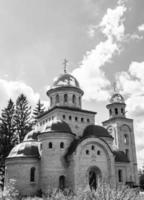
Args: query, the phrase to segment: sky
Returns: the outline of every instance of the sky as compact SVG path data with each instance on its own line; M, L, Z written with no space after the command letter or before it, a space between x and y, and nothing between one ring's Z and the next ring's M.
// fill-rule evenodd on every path
M116 82L120 93L124 96L127 107L127 117L134 119L134 124L138 164L140 168L144 163L144 102L144 11L144 0L75 0L71 1L65 0L57 1L59 0L27 0L23 1L15 0L0 0L0 98L0 109L5 107L9 98L16 99L19 94L24 93L28 98L31 105L35 106L39 98L40 98L48 108L49 102L46 91L52 84L54 79L58 76L63 73L63 61L66 57L69 61L67 71L76 77L85 93L83 97L83 108L97 112L96 123L99 124L108 118L108 113L106 106L113 91L113 83Z

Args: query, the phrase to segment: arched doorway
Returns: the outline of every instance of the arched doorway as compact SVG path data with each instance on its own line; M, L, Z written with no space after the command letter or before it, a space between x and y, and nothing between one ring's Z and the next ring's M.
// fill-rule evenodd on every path
M89 186L91 190L96 190L100 181L101 177L101 173L99 169L100 168L95 167L91 167L90 169L89 167L88 174L88 180Z

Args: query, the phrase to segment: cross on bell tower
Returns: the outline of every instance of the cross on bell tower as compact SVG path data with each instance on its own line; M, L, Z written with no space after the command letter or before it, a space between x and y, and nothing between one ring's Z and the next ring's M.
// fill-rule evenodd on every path
M64 73L67 73L67 68L68 60L65 58L63 63L64 67Z

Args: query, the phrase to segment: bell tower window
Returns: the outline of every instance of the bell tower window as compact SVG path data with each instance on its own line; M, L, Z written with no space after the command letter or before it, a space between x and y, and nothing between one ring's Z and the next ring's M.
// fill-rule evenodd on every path
M128 135L126 133L124 136L124 144L128 144L129 142Z
M109 113L111 117L112 114L112 110L110 108Z
M65 103L68 102L68 95L66 94L64 94L64 101Z

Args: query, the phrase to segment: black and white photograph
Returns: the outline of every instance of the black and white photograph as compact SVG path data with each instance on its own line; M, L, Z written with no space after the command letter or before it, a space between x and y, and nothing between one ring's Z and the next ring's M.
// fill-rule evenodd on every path
M144 200L144 0L139 0L10 0L0 0L0 200Z

